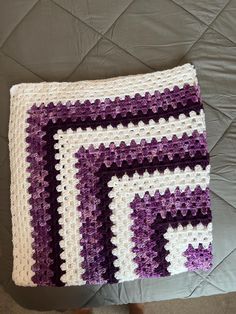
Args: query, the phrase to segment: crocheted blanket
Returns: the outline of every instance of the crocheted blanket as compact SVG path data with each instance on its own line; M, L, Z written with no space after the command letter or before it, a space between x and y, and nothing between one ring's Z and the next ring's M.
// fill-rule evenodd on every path
M11 110L9 130L9 141L11 169L11 206L13 230L13 280L17 285L30 286L54 286L114 283L142 278L152 278L168 276L187 271L208 270L212 264L212 229L209 192L209 155L207 149L205 118L195 69L190 63L170 70L102 80L67 83L35 83L14 85L11 89Z

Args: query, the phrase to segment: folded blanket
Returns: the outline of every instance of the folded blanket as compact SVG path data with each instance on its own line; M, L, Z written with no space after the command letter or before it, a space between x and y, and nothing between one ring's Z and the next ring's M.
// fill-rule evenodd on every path
M195 70L191 63L165 71L101 80L66 83L35 83L14 85L11 89L11 109L9 129L9 142L11 169L11 203L13 238L13 280L17 285L30 286L55 286L114 283L142 278L152 278L168 276L187 271L208 270L212 264L212 229L209 190L209 156L207 148L204 112Z

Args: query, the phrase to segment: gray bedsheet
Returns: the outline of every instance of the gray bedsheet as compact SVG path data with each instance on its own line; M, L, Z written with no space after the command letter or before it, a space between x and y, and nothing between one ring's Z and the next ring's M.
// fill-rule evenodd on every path
M98 0L38 0L0 0L0 142L1 146L0 167L0 282L14 299L23 306L36 309L64 309L88 305L93 306L192 297L236 291L236 107L236 0L218 0ZM209 146L211 158L211 189L214 233L214 268L208 273L193 272L162 279L139 280L121 284L94 286L54 288L25 288L15 286L11 279L12 260L11 221L9 202L9 165L7 139L9 108L9 88L14 84L22 82L56 81L73 81L147 72L169 68L190 61L196 66L205 107Z

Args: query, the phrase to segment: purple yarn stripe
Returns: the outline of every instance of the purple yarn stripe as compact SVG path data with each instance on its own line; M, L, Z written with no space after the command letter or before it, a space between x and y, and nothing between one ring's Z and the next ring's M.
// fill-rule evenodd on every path
M61 276L66 272L61 270L61 265L64 261L60 255L63 251L60 246L60 242L62 238L59 232L61 228L59 222L58 222L61 216L58 211L59 204L58 201L58 197L62 194L57 191L57 186L61 183L56 177L59 173L55 166L57 162L55 159L55 154L59 152L54 147L56 142L53 137L54 133L50 130L46 130L44 138L45 142L46 142L44 148L47 153L45 154L44 159L46 162L44 169L46 170L48 174L46 178L48 185L45 189L49 196L47 200L50 204L50 215L51 215L49 236L52 238L51 246L52 250L51 257L52 255L53 262L50 267L53 271L53 277L51 278L53 285L60 286L65 285L61 281Z
M125 173L131 176L136 171L141 174L146 170L151 173L156 170L163 171L167 168L172 170L179 166L182 170L187 166L194 168L195 165L200 164L204 167L209 163L209 158L206 148L205 134L199 134L196 132L190 137L185 135L180 139L175 138L171 141L164 139L159 143L154 139L150 144L144 140L138 145L133 140L129 146L122 142L119 146L115 146L112 142L108 148L101 144L97 150L91 145L87 151L82 146L76 155L78 162L76 166L78 169L77 178L79 182L77 186L80 192L78 198L80 202L79 210L81 214L81 218L82 226L81 230L82 237L81 244L83 248L82 253L84 258L83 267L85 271L82 278L88 283L111 283L116 282L115 273L118 270L113 266L113 262L117 258L110 253L115 246L111 243L111 237L114 236L111 231L112 223L110 219L111 212L109 205L111 201L108 194L111 189L107 186L112 176L122 177ZM165 152L163 155L163 147L165 147ZM96 260L95 264L90 262Z
M92 125L92 121L102 121L106 125L105 120L116 120L120 125L122 118L129 116L131 114L133 121L137 115L142 114L144 116L152 114L155 117L168 115L173 117L177 111L184 112L184 109L188 111L188 107L192 107L192 110L195 110L197 104L201 103L200 96L200 90L199 86L191 86L186 84L181 90L176 86L172 91L165 89L163 93L157 91L152 95L148 92L143 96L136 94L133 98L127 95L124 100L116 96L115 100L105 99L104 101L98 100L91 102L88 100L82 103L78 101L72 104L69 100L65 105L60 102L56 104L50 102L46 107L45 103L38 107L35 105L30 109L30 113L32 113L36 116L41 118L48 117L54 124L59 119L63 122L70 118L74 123L79 117L81 127L87 128L87 124Z
M167 230L168 226L174 223L174 217L179 216L178 223L184 225L186 222L185 217L188 217L188 222L194 224L195 220L205 223L211 222L210 202L209 189L203 190L198 185L192 192L188 186L184 191L180 191L179 187L175 189L174 193L170 193L168 188L162 196L157 189L153 197L147 191L142 198L137 194L130 205L133 210L132 216L133 224L131 228L134 234L133 239L135 246L132 251L137 254L134 260L137 264L137 268L136 271L140 278L156 277L160 277L168 275L167 268L170 265L166 263L165 258L168 253L165 249L165 245L167 241L164 237L164 235ZM155 222L158 216L159 220L159 224Z
M46 179L48 172L44 169L46 162L44 159L45 153L44 147L45 143L43 139L45 133L42 129L42 123L38 123L38 117L32 115L26 120L29 124L27 131L30 135L26 138L26 142L30 145L27 148L28 155L27 160L30 164L27 170L30 174L28 181L30 184L28 191L31 196L29 200L31 207L30 213L32 217L31 223L34 229L33 228L32 236L34 240L32 246L34 250L33 257L35 264L31 267L35 274L32 278L33 282L38 285L52 285L52 278L54 273L51 267L53 263L51 243L52 243L52 238L50 234L51 228L50 222L52 218L50 212L50 204L46 201L49 195L46 191L48 184Z
M55 168L56 161L54 156L56 152L54 148L55 143L53 136L58 129L77 128L95 127L100 124L106 127L108 123L114 126L118 124L120 119L123 125L127 125L131 121L136 122L143 120L147 123L154 115L157 120L161 117L167 118L171 115L177 117L180 113L184 113L188 114L192 109L198 112L202 107L200 102L199 87L185 85L183 89L176 87L171 92L166 90L161 94L157 92L153 95L146 93L144 97L137 95L133 98L127 96L124 101L116 97L115 101L107 100L104 102L97 100L93 103L87 101L82 104L78 102L72 105L69 101L66 105L59 103L55 106L52 102L46 107L43 103L40 107L34 106L28 111L29 117L27 121L29 125L27 131L29 135L26 140L29 145L27 149L28 155L27 160L30 164L28 170L30 174L29 180L30 184L29 193L31 193L31 197L29 201L31 206L32 224L34 230L32 234L34 241L33 246L35 263L32 269L35 273L32 279L35 284L42 285L64 285L59 279L63 273L59 266L64 262L60 257L61 249L59 243L61 238L59 234L60 226L58 222L60 216L57 211L58 206L57 199L58 193L55 188L59 183L56 179L57 172Z
M160 214L164 220L169 211L174 218L179 210L184 217L190 209L193 216L195 216L198 209L201 209L202 213L206 214L208 209L210 209L210 197L209 188L203 189L198 184L193 191L189 186L185 188L182 192L178 186L174 192L170 192L169 188L165 190L164 194L161 194L157 189L154 195L152 195L147 191L142 198L137 194L131 204L133 209L140 210L147 208L149 211L153 211Z
M190 271L202 270L206 271L210 269L211 269L212 265L213 256L212 255L212 247L211 243L208 247L209 248L204 248L202 244L200 243L198 247L199 248L193 248L192 244L189 244L188 248L187 249L184 253L184 255L187 259L185 265L188 269Z

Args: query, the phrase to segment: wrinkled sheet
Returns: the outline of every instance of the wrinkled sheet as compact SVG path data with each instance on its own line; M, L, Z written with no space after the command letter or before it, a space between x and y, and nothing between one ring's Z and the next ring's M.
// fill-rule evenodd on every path
M154 301L178 298L188 298L236 291L236 169L236 16L236 0L197 1L173 0L122 0L118 1L112 0L89 1L81 0L16 0L6 1L0 0L0 143L1 147L0 154L0 282L8 293L21 305L28 308L43 310L50 309L65 309L79 307ZM167 278L139 280L112 285L53 288L27 288L15 286L11 280L12 264L11 222L9 185L10 179L8 148L9 88L14 84L25 82L56 81L75 81L85 79L95 79L130 74L143 73L170 68L186 62L192 62L197 70L206 116L206 122L211 160L211 181L210 185L212 202L214 267L209 273L194 272L182 274Z

